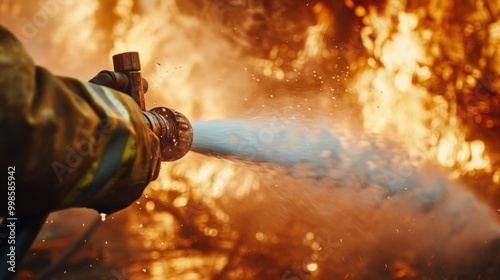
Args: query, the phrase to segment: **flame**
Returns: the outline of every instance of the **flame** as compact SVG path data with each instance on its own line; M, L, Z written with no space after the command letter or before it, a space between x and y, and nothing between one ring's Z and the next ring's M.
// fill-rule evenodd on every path
M319 2L313 6L313 10L315 14L317 19L317 24L312 26L308 27L306 33L306 37L303 49L299 51L297 57L292 64L295 68L301 69L306 62L318 58L327 58L330 56L330 52L326 46L324 37L327 31L331 28L333 21L332 22L333 17L331 13L323 3Z
M316 24L308 27L306 31L303 48L298 51L290 48L291 44L281 43L273 45L267 58L255 58L251 60L254 67L254 71L268 77L274 78L281 81L284 80L288 81L296 78L299 71L303 69L306 63L317 60L326 59L332 56L332 52L326 48L325 39L325 34L331 31L333 20L333 16L328 8L323 3L319 2L312 7L315 16ZM286 60L292 60L291 65L294 71L286 71ZM301 35L295 34L292 39L295 41L302 41Z
M435 50L429 50L432 46L432 42L439 33L422 25L418 14L405 12L406 8L400 1L389 1L384 12L380 14L372 8L362 21L366 24L361 31L363 45L368 54L366 67L360 70L352 84L358 95L358 100L363 106L364 127L370 131L387 135L395 139L402 140L412 152L423 154L426 158L438 161L442 166L454 168L461 175L478 170L492 171L492 163L486 151L484 142L480 140L466 141L467 129L457 117L456 102L436 93L432 93L425 85L432 79L430 69L439 53Z

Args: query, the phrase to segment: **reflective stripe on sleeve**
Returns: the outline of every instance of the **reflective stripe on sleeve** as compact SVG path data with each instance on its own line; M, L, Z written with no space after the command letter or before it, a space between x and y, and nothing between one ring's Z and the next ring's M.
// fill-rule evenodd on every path
M111 91L107 88L103 87L90 83L83 83L87 90L91 95L92 98L96 103L100 107L104 110L107 116L122 119L127 122L130 122L131 119L129 113L123 105Z
M103 196L123 174L134 159L137 149L137 141L134 134L132 135L133 129L130 123L130 115L123 105L109 89L90 84L84 84L84 85L96 104L105 112L110 123L110 131L104 135L105 140L103 152L91 165L84 176L80 179L78 183L64 199L63 205L77 205L84 206L94 199Z

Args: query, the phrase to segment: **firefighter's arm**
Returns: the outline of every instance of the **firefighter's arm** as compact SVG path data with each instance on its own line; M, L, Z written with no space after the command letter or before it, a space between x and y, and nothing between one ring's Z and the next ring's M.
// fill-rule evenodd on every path
M149 130L141 110L130 97L114 90L69 78L56 77L46 70L36 66L18 41L7 31L0 26L0 134L0 159L2 168L6 172L8 165L15 168L16 215L34 215L55 210L72 207L90 207L100 212L111 213L126 207L141 195L142 191L153 178L160 165L159 139ZM4 200L7 192L2 192Z

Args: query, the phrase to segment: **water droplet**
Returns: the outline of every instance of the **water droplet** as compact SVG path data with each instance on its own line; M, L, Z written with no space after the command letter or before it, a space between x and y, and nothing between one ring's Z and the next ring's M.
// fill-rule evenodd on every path
M160 67L162 65L160 63L156 63L156 67Z
M105 221L107 216L108 215L104 213L100 213L101 219L101 221Z

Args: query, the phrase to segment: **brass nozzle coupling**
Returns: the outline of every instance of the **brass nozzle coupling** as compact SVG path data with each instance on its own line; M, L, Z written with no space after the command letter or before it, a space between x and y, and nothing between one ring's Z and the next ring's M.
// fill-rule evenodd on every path
M193 130L190 122L183 114L171 109L163 107L158 107L149 111L143 112L144 116L149 127L160 140L160 145L162 161L174 161L183 157L191 148L193 140Z

